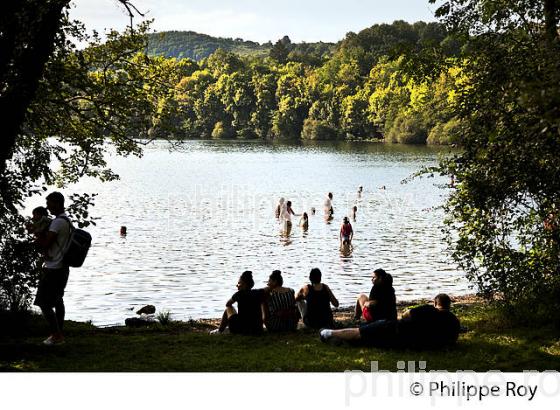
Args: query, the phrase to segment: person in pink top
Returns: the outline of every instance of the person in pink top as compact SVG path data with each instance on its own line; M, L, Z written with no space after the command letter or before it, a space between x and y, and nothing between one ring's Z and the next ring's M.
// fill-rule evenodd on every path
M350 245L353 238L353 230L348 217L344 217L342 226L341 227L339 237L340 235L340 240L342 245Z

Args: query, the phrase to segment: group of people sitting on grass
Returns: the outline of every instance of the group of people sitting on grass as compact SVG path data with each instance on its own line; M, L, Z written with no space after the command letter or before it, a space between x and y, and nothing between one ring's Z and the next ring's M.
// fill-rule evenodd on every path
M408 310L398 319L395 293L392 276L382 269L375 270L372 276L372 287L369 295L360 294L357 299L354 314L355 327L336 329L331 306L339 307L338 301L329 287L322 282L322 275L319 269L315 268L310 271L309 279L310 283L302 287L297 294L293 289L284 287L282 275L279 270L272 271L265 289L254 289L253 272L245 271L240 277L237 284L238 291L228 300L219 328L210 333L221 334L227 331L236 334L257 335L263 332L263 324L269 332L293 331L297 329L300 317L307 328L320 329L320 339L324 342L339 344L344 341L361 343L372 346L383 347L438 348L454 344L458 337L460 330L459 320L450 312L451 300L447 294L440 294L435 297L434 304L418 306ZM237 302L237 310L232 306Z
M211 333L224 333L228 328L231 333L240 334L260 334L263 330L263 324L269 332L295 331L301 317L306 327L317 329L334 326L333 314L331 309L331 305L338 307L339 303L329 287L321 282L322 276L320 269L313 268L309 276L310 284L301 288L297 294L293 289L283 286L283 277L279 270L273 271L264 289L254 289L254 280L251 271L245 271L240 277L237 284L238 291L227 301L226 306L219 328ZM237 310L232 306L237 302Z

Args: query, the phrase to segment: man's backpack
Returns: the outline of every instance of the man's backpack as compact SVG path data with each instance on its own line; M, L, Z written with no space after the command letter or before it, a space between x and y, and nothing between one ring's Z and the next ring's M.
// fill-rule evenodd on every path
M75 228L67 217L63 216L58 216L64 219L70 224L70 233L68 241L63 253L63 263L70 267L81 267L83 264L91 244L92 238L90 234L84 230Z

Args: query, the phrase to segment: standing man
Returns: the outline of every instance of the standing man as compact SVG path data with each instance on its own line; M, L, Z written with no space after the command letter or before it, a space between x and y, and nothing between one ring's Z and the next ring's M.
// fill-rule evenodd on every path
M333 217L334 211L332 204L333 195L330 191L325 199L324 205L324 209L325 217L329 219Z
M38 239L38 243L45 251L45 259L34 305L39 306L50 327L50 336L42 342L46 345L52 345L64 343L63 328L65 313L63 298L69 274L69 267L63 263L64 251L68 243L71 231L71 224L65 212L64 203L64 196L59 192L53 192L46 197L47 210L56 218L51 222L46 237Z

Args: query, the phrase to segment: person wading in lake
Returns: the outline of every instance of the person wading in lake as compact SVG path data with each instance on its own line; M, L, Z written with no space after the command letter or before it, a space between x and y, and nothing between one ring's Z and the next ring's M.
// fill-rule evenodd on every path
M281 218L282 216L286 205L285 204L285 199L282 197L281 197L276 207L275 212L276 219L280 221L281 223Z
M358 211L357 206L353 206L353 208L352 208L350 213L352 220L352 221L356 222L357 211L357 209Z
M330 191L325 199L324 206L324 210L325 218L330 221L333 217L334 213L334 209L332 203L333 195Z
M42 275L40 279L34 304L40 308L49 325L50 336L42 342L47 345L59 344L64 342L63 329L65 310L63 298L69 275L69 267L63 263L64 251L68 243L72 227L65 212L64 205L64 196L58 192L53 192L46 197L47 210L56 217L49 225L48 231L44 237L37 237L36 242L45 251L45 260L43 264Z
M339 235L341 244L341 246L350 246L353 238L353 229L348 217L344 217L343 222L341 226Z
M289 236L291 232L292 226L292 222L291 217L292 215L296 216L292 208L292 203L291 201L287 201L282 213L281 220L282 218L284 224L283 227L283 233L287 236Z
M299 222L299 226L301 227L304 232L307 232L309 227L309 221L308 214L305 212L304 212Z

